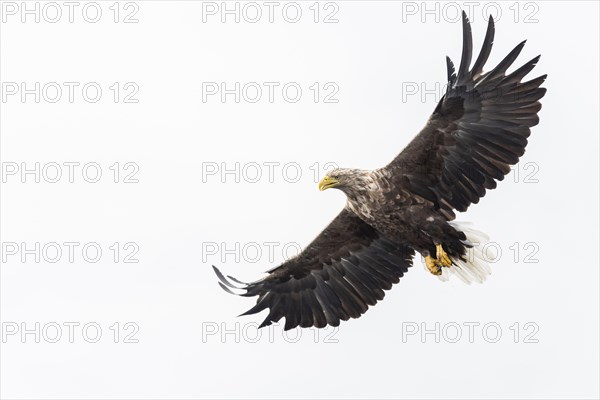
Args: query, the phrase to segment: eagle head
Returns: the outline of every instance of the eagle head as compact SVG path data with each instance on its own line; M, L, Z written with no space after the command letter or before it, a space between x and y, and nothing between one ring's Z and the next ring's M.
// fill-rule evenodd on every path
M370 171L367 171L355 169L351 169L337 168L328 173L319 183L318 186L321 191L331 188L337 188L347 193L354 191L361 191L368 187L371 182L372 184L372 179Z

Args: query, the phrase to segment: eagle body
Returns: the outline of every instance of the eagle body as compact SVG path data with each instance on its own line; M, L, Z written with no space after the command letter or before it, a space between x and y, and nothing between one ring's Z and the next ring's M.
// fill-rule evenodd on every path
M347 203L346 208L367 224L373 227L390 239L396 242L404 242L410 237L410 246L415 250L425 256L435 255L435 243L444 243L448 249L448 253L452 256L464 256L468 248L461 242L466 239L465 235L453 228L430 200L404 190L398 190L399 185L394 182L394 176L399 176L401 183L403 174L398 172L394 175L384 169L373 171L365 171L353 170L335 171L329 175L337 176L340 172L349 175L353 175L351 179L352 184L342 188L347 197Z
M334 169L319 184L319 190L335 188L343 191L347 197L346 206L320 234L297 256L268 271L264 278L247 284L224 274L213 266L221 287L228 292L246 297L256 297L256 304L242 315L253 314L269 309L268 314L260 326L266 326L285 318L285 328L338 326L341 321L359 317L384 297L386 291L399 281L411 266L415 252L424 256L427 269L443 280L454 274L466 282L482 282L491 273L481 249L487 237L469 227L455 222L456 211L463 212L497 186L523 154L533 127L539 123L540 100L547 90L539 86L546 80L546 74L524 82L523 78L536 66L539 56L507 74L526 42L519 43L498 65L486 72L483 71L491 51L495 33L494 20L490 17L482 48L474 62L471 28L464 11L462 16L463 48L458 71L447 56L447 90L424 127L397 157L384 167L373 171L350 169Z

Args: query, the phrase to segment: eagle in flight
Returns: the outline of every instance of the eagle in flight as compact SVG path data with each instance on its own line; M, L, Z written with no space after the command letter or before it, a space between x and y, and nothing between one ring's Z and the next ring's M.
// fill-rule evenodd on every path
M410 268L415 251L425 257L425 266L433 274L445 280L453 273L466 282L482 282L490 272L480 247L487 238L470 227L453 222L456 211L463 212L497 185L524 154L531 128L539 122L540 100L547 90L539 86L546 80L546 74L522 83L523 78L534 68L541 56L536 57L507 75L507 71L522 50L525 42L521 42L495 67L487 72L482 72L491 51L495 32L494 21L490 15L481 51L472 65L472 36L468 17L462 12L463 46L458 72L447 57L447 90L422 130L394 160L385 167L372 171L352 169L335 169L322 179L318 189L337 188L347 195L346 207L300 254L268 272L266 277L251 283L244 283L230 276L226 277L213 265L221 287L230 293L248 297L258 296L255 305L242 315L255 314L269 308L269 313L260 326L266 326L285 317L285 328L338 326L341 321L360 317L368 308L384 298L385 290L389 290Z

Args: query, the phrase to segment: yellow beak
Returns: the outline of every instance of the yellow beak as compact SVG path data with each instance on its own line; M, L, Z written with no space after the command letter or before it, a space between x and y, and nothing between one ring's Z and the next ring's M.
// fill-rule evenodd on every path
M328 176L326 176L319 182L318 187L320 191L322 191L332 187L339 185L339 181L335 179Z

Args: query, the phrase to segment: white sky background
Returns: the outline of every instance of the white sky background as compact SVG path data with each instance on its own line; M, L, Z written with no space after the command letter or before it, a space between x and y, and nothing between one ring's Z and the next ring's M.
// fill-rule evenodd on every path
M474 3L470 17L477 51L486 31L485 13L501 11L488 70L523 39L529 40L515 66L543 54L531 77L549 73L541 117L517 170L458 220L470 221L491 236L494 248L502 252L486 284L467 286L456 279L444 284L422 269L420 260L380 303L359 319L344 323L338 329L293 331L286 337L280 325L256 338L255 325L266 316L234 317L252 306L255 300L229 296L218 287L211 263L242 280L252 280L281 261L286 243L305 245L338 213L345 201L341 191L318 192L313 170L323 174L326 163L359 168L377 168L389 162L423 126L440 96L422 92L445 83L445 55L460 62L461 30L452 5L437 4L438 13L424 15L422 3L342 1L319 5L319 22L315 24L313 2L301 2L302 16L298 24L284 21L281 1L270 24L267 7L259 1L264 16L258 23L220 21L220 14L203 16L202 1L120 3L117 24L112 2L98 2L103 14L96 24L82 17L83 2L75 9L73 24L68 22L68 8L59 2L63 18L54 24L52 8L36 23L30 14L22 24L21 3L2 2L0 42L2 194L1 207L3 254L1 273L1 397L8 398L380 397L384 398L599 397L598 132L598 2ZM260 83L264 95L256 104L248 101L253 91L236 103L233 95L202 97L205 82ZM281 87L291 82L300 86L303 94L296 104L283 99ZM102 96L95 104L83 98L82 87L91 81L102 88ZM33 175L8 174L22 165L47 171L37 184ZM87 243L102 249L99 262L85 261L81 249ZM84 178L80 167L90 162L99 165L103 175L97 183L85 182L94 176L92 168ZM21 82L31 89L40 81L40 102L31 93L21 100ZM221 177L221 167L234 168L240 162L240 182L231 174ZM21 250L40 244L39 262ZM54 162L62 166L62 179L51 184ZM52 264L53 253L52 242L60 244L62 258ZM65 162L79 163L71 184ZM277 82L272 103L263 82ZM72 263L65 242L78 242ZM76 82L72 104L64 82ZM336 103L326 103L323 98L337 87ZM52 104L55 94L53 81L62 87L62 97ZM21 337L23 327L34 331L39 322L39 344L33 332ZM136 250L137 263L124 262L124 256ZM138 88L134 103L126 103L123 97ZM325 16L335 11L336 23L322 23ZM277 163L270 183L266 163ZM123 23L123 18L132 12L138 23ZM100 327L103 335L93 344L94 327ZM66 324L76 323L71 344ZM274 260L268 255L268 242L274 242ZM256 168L260 164L262 177L253 184ZM318 102L314 102L314 82L320 87ZM138 183L123 183L130 171ZM215 164L219 172L202 177ZM293 183L297 165L303 175ZM114 165L121 171L115 184ZM57 324L63 335L55 340Z

